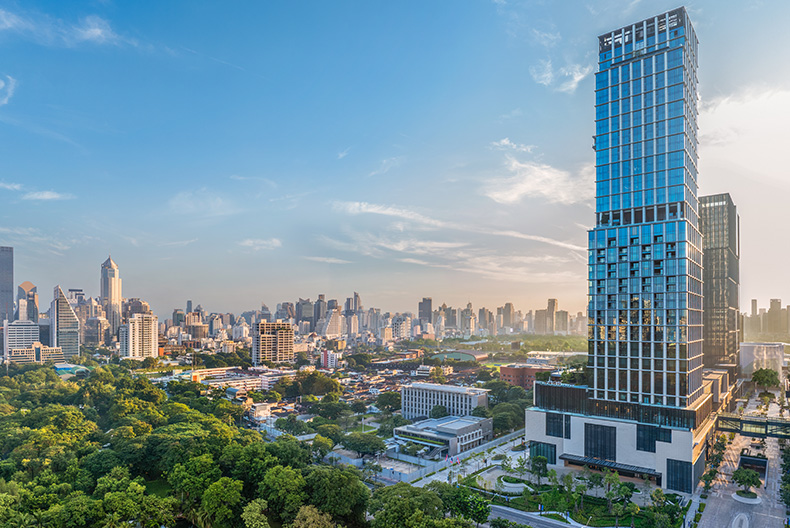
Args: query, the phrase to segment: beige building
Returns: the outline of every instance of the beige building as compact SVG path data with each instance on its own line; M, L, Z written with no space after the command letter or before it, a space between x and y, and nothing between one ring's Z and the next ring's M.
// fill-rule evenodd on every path
M35 342L31 346L23 348L13 348L8 351L7 360L12 363L24 364L33 363L62 362L65 360L61 347L51 347L43 345L39 342Z
M121 357L140 359L158 356L158 320L157 316L150 314L134 314L129 320L127 324L122 326L119 331L120 353Z
M253 324L252 349L252 360L254 365L260 365L263 361L282 362L293 362L294 358L294 333L293 328L290 323L285 322L279 321L272 323L263 321Z

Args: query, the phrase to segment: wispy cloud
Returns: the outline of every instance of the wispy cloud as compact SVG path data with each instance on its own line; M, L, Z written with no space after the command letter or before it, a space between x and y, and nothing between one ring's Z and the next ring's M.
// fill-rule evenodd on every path
M337 153L337 160L340 160L346 157L349 153L351 149L351 147L349 147L345 149L344 150Z
M243 247L250 249L254 251L265 250L270 250L278 248L282 246L282 244L280 240L276 238L264 239L254 239L251 238L242 240L238 244Z
M550 58L538 60L538 64L531 66L529 70L531 76L536 83L553 89L554 91L571 94L575 92L580 82L590 75L594 70L593 65L584 65L576 63L570 63L560 68L555 68Z
M534 145L529 145L516 143L512 142L509 138L506 137L498 141L493 142L490 144L490 148L498 150L510 150L518 152L523 152L528 153L533 151L537 147Z
M56 191L35 191L24 194L22 197L23 200L46 201L64 200L73 199L74 197L72 194L55 192Z
M124 36L116 32L112 27L109 21L97 15L89 15L76 22L55 18L45 15L27 15L0 9L0 31L18 34L22 37L44 45L73 47L84 43L99 45L127 45L135 47L140 45L136 39Z
M196 190L180 191L168 200L168 206L171 213L182 215L193 215L204 218L207 217L219 217L237 214L241 212L240 208L230 201L219 195L215 192L211 191L206 188L201 188Z
M539 44L548 47L552 47L559 43L562 39L561 34L558 32L542 31L533 27L531 31L533 39Z
M9 75L6 75L6 81L0 79L0 106L6 105L10 100L14 94L16 86L16 79L15 79Z
M393 168L399 166L401 159L400 157L393 157L382 160L378 168L368 174L371 177L385 174Z
M304 259L316 262L330 264L350 264L352 261L332 257L308 256Z
M505 166L512 176L505 178L488 180L482 190L483 194L498 203L505 204L515 204L526 198L540 198L553 203L572 204L586 201L593 198L594 184L594 173L591 167L585 167L575 175L552 166L531 161L520 161L508 155Z
M586 251L586 248L566 241L558 240L548 237L523 233L514 230L502 229L481 226L474 224L465 224L457 222L447 222L429 217L421 213L404 208L363 202L339 202L333 202L333 210L353 215L366 214L372 214L393 217L412 222L424 227L435 229L445 229L470 233L476 233L491 236L498 236L538 242L575 251ZM343 249L339 245L337 249Z
M523 112L520 108L516 108L511 111L504 114L498 115L498 121L502 122L511 119L522 116Z
M0 180L0 189L18 191L22 189L22 185L18 183L14 183L2 182Z
M272 188L278 188L278 183L268 178L255 176L245 176L233 174L228 177L231 179L237 181L258 181L262 182L266 184Z
M159 244L159 246L166 247L184 247L188 245L198 241L198 238L193 238L193 239L177 241L165 242Z

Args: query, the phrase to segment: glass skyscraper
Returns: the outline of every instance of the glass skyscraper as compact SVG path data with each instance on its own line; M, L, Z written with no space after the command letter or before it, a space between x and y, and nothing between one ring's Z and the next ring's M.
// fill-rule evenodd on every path
M697 191L697 64L698 42L684 7L599 36L599 68L595 76L596 100L596 225L589 233L589 364L588 395L593 400L690 409L702 394L703 343L702 258Z
M727 367L733 376L738 369L739 357L739 258L740 250L739 227L739 218L736 207L728 193L700 197L700 230L703 237L704 291L704 339L703 354L705 367Z
M13 247L0 247L0 326L6 318L10 322L14 320L14 262Z
M53 298L50 309L50 345L54 347L60 347L64 356L67 360L72 357L80 355L80 323L68 300L60 286L55 286Z

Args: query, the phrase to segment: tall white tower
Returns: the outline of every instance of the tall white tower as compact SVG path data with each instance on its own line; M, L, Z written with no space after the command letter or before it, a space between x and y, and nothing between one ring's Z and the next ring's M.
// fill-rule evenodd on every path
M116 335L121 324L122 296L122 285L118 265L109 257L102 265L101 270L100 297L106 313L106 317L110 326L112 335Z

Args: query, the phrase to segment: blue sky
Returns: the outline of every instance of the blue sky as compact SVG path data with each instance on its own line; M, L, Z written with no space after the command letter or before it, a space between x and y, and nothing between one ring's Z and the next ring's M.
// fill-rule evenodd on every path
M493 2L0 2L0 244L16 247L16 281L32 280L46 302L55 283L98 295L99 267L110 251L122 270L125 297L143 297L163 316L190 298L210 310L235 312L321 293L342 299L359 290L366 306L415 311L419 298L493 308L511 300L519 309L542 308L547 297L559 297L561 309L584 309L586 229L593 224L593 74L599 33L677 7L674 1ZM784 158L790 120L790 76L785 57L790 3L718 1L689 1L688 8L700 40L701 193L730 192L742 215L742 299L790 297L784 264L790 256L775 240L786 223L784 208L790 183Z

